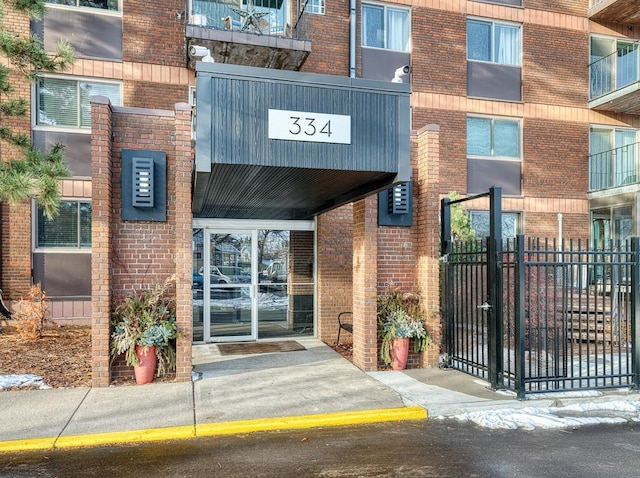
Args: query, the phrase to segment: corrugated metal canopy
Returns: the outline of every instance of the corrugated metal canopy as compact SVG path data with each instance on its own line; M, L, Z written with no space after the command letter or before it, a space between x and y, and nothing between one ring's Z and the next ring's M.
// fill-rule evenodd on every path
M197 173L194 194L202 197L193 197L197 203L201 201L202 207L198 213L194 213L194 217L237 218L254 219L310 219L319 213L347 203L391 184L397 175L390 173L386 173L271 167L248 165L218 165L213 165L211 173Z
M194 180L193 215L197 218L278 219L310 219L320 213L361 198L397 183L410 180L409 147L409 85L228 65L198 63L196 116L197 120L196 167ZM268 113L274 109L350 116L351 120L351 140L349 144L270 139Z

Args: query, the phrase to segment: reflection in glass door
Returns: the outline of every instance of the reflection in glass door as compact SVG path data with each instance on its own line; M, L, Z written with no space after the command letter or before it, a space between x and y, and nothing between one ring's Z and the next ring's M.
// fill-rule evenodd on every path
M193 341L201 342L241 341L314 335L314 239L313 224L304 223L296 229L271 229L245 228L235 225L230 228L205 226L193 229Z
M253 311L252 260L252 249L253 239L251 231L247 232L231 232L219 230L208 231L208 246L205 251L204 264L209 264L208 273L205 273L206 267L199 270L203 280L204 300L209 306L208 336L212 341L239 340L246 340L255 339Z

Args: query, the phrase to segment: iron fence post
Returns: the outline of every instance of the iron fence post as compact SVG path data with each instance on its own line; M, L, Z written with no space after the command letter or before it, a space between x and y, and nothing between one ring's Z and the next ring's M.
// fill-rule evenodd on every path
M499 269L502 262L501 258L502 252L502 221L501 198L501 186L492 186L489 191L490 201L490 232L488 248L487 264L488 288L489 302L491 306L488 317L489 355L489 371L490 381L492 389L504 388L503 331L502 276Z
M640 285L640 238L633 236L631 246L633 255L631 278L631 336L632 358L632 367L633 383L636 389L640 389L640 328L638 321L640 318L640 295L638 288Z
M515 385L517 398L521 400L525 398L525 315L525 264L524 243L525 245L524 235L517 235L516 240L516 250L514 255L515 265L515 279L516 283L514 288L515 292L515 349Z

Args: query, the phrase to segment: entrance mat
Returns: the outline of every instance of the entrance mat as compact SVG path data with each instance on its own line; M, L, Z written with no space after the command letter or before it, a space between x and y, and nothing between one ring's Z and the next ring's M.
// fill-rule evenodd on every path
M304 346L295 341L279 341L277 342L256 342L242 343L218 344L218 349L222 355L235 355L256 354L265 353L284 352L306 350Z

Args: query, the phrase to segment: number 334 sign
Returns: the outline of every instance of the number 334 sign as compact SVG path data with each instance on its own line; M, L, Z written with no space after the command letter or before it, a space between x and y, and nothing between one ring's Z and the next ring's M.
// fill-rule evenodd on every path
M275 139L312 142L351 144L351 117L346 115L340 115L293 111L268 109L268 139Z

